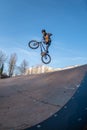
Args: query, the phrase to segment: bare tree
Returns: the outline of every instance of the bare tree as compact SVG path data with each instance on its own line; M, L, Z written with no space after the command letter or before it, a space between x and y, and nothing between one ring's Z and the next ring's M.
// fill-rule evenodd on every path
M9 61L8 70L9 76L11 77L13 75L15 68L17 60L17 56L16 53L12 53L14 54L11 54Z
M4 68L4 64L7 58L5 54L5 53L0 50L0 78L2 76Z
M3 65L7 58L5 54L5 53L0 50L0 67L2 67L2 65Z
M0 79L2 77L4 66L4 64L2 64L2 66L0 68Z
M25 74L26 72L27 66L28 68L28 62L24 59L21 64L19 68L21 74Z

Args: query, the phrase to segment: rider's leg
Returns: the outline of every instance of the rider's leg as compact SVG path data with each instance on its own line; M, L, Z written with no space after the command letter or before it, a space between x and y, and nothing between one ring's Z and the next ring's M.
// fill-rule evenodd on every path
M46 53L50 53L49 52L48 50L51 43L52 42L50 42L46 44Z

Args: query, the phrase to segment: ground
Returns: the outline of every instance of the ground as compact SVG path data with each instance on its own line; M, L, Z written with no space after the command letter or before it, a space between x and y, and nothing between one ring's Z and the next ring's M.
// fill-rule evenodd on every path
M87 65L83 65L85 66L82 66L66 70L59 71L48 73L35 75L31 75L21 76L5 79L1 79L0 82L0 130L20 130L24 129L28 127L31 127L47 119L57 112L68 102L78 89L87 71Z

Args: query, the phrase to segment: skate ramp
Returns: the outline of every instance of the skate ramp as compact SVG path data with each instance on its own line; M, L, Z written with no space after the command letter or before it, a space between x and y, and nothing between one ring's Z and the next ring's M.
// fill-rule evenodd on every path
M51 128L55 130L59 129L58 128L58 125L56 126L55 122L59 121L58 120L54 120L53 116L58 117L60 117L61 121L61 126L62 124L62 117L64 117L64 112L62 111L65 107L66 111L67 106L66 104L70 102L70 101L78 91L79 88L82 88L81 85L87 72L87 65L83 65L78 67L66 70L58 71L49 73L34 75L21 76L7 79L4 79L0 80L0 129L3 130L12 130L10 129L16 130L20 130L28 128L29 129L39 129L37 128L44 130L49 128L51 130ZM44 127L41 127L44 122L47 122ZM70 108L71 108L75 109L72 107L72 102ZM51 117L54 122L51 122ZM60 127L59 130L63 130ZM73 106L77 105L75 103ZM61 114L57 113L62 113L62 116ZM69 118L69 116L66 117Z

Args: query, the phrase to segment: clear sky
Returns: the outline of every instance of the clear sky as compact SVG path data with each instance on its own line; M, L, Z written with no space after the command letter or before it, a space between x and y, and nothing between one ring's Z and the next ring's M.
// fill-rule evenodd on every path
M52 60L49 66L54 67L63 67L80 64L87 64L87 0L0 0L0 50L4 51L8 57L13 53L17 53L18 59L17 64L21 63L23 59L26 59L29 63L30 66L34 66L40 64L42 64L40 57L40 49L36 50L33 50L28 47L28 42L33 39L41 41L42 37L41 30L44 29L53 34L52 39L52 43L49 50L52 58Z

